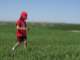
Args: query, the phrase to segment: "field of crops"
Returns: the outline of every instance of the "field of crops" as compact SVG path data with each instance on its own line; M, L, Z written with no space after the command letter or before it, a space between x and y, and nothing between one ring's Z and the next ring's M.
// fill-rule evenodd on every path
M53 25L46 24L48 25L36 24L31 24L27 25L31 28L30 29L28 33L28 45L26 49L23 46L23 44L19 47L16 49L14 56L11 55L14 53L11 49L12 47L16 42L16 38L15 33L16 33L15 24L13 23L6 23L4 24L0 24L0 60L80 60L80 32L70 32L70 30L79 30L80 28L80 26L78 25L55 25L51 24Z

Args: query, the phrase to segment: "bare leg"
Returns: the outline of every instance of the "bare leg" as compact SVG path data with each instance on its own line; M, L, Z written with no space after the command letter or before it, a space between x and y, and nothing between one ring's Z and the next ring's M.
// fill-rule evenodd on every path
M19 42L17 42L13 47L12 49L13 51L19 46L20 46L21 43Z
M24 43L24 48L28 47L27 46L27 40L25 38Z
M15 49L19 44L18 42L13 46L12 50L14 51Z

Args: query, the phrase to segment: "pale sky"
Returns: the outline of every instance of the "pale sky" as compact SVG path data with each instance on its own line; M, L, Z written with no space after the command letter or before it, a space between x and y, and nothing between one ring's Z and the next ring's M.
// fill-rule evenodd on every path
M21 11L24 10L26 10L27 11L29 15L28 16L28 20L34 22L60 22L64 23L62 22L69 23L80 23L80 0L0 0L0 21L16 21L17 18L18 20Z

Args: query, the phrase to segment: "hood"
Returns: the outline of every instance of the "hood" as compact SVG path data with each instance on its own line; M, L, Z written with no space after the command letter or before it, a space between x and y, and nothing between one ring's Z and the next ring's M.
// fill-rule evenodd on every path
M22 11L20 17L21 20L26 20L28 15L26 11Z

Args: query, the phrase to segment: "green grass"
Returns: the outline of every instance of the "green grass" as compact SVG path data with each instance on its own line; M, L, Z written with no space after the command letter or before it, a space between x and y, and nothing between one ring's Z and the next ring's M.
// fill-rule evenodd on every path
M14 56L11 56L11 52L12 54L11 50L12 46L16 43L16 39L15 32L16 34L15 24L2 24L4 25L0 25L0 60L80 60L80 32L75 32L77 33L71 32L67 32L66 29L68 30L70 29L71 31L70 25L69 28L64 26L64 27L58 25L58 27L53 27L55 26L51 27L46 25L47 26L35 25L29 25L30 27L30 31L28 33L28 46L25 50L23 46L24 45L22 45L16 49L16 52Z

